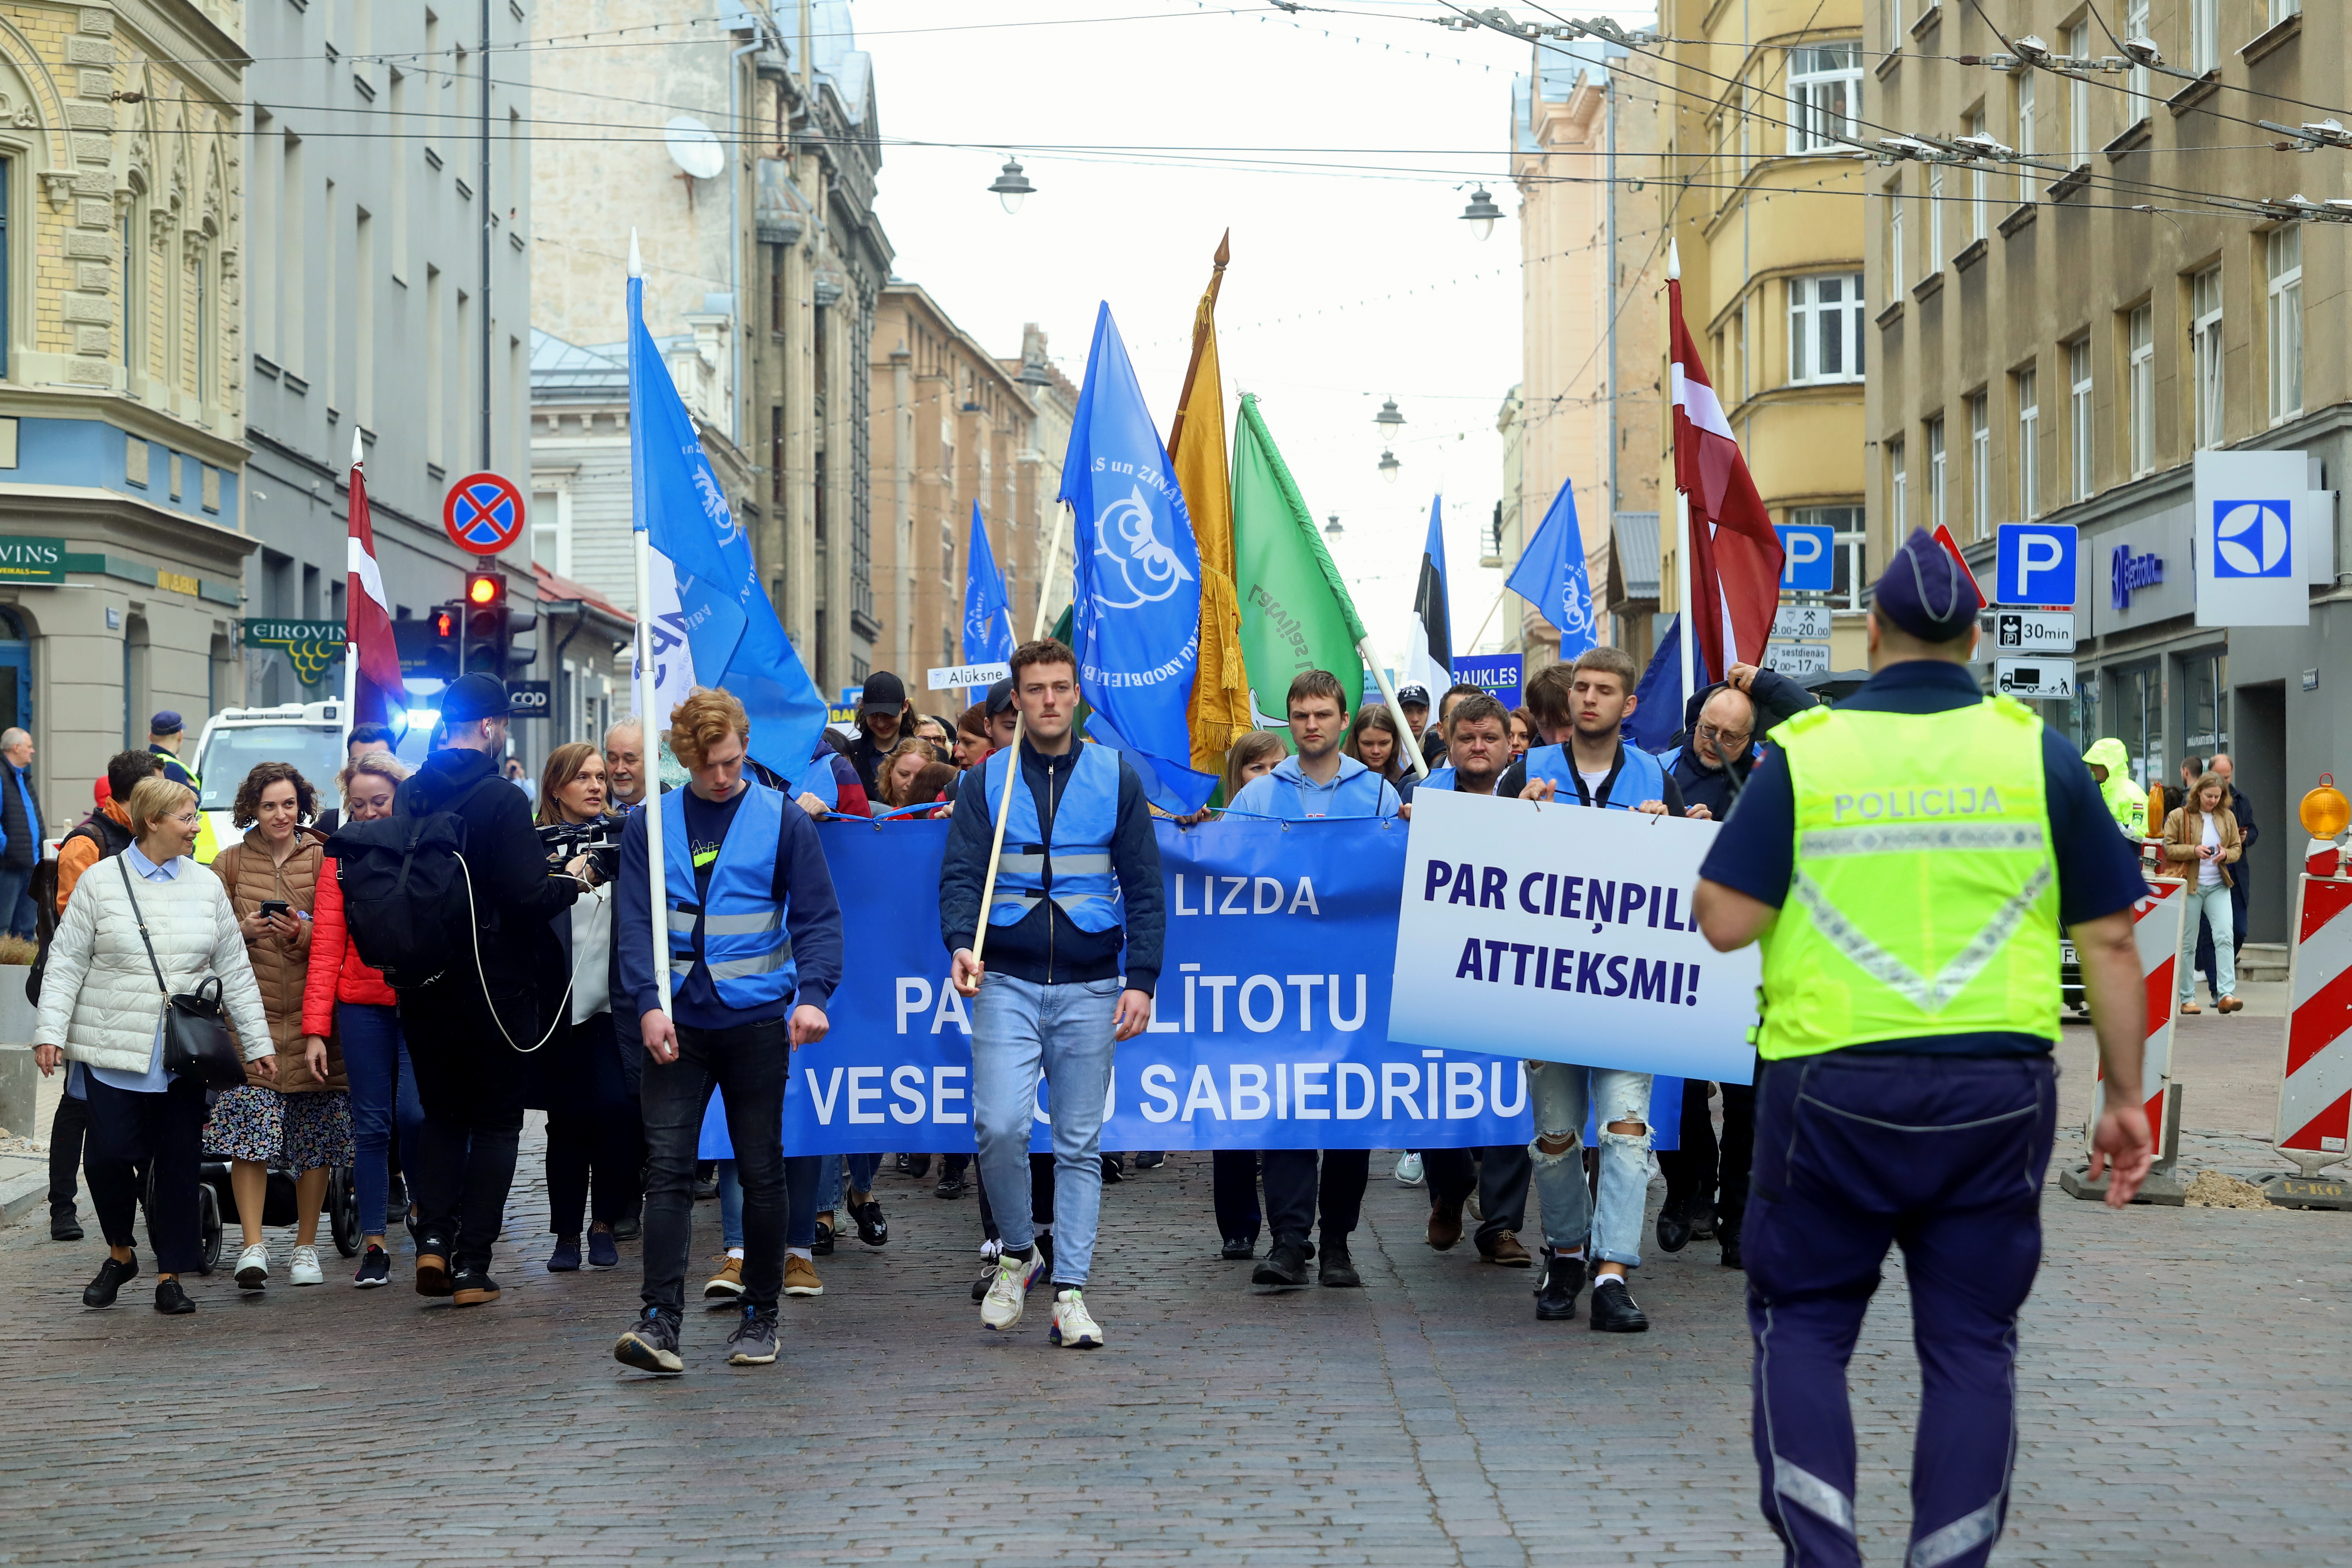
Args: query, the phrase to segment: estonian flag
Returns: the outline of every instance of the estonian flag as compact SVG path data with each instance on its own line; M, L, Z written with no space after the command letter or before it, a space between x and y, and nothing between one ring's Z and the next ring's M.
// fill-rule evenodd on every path
M1453 684L1449 599L1442 528L1442 496L1433 499L1424 551L1420 565L1413 608L1414 622L1402 684L1418 684L1427 688L1433 718L1443 692Z

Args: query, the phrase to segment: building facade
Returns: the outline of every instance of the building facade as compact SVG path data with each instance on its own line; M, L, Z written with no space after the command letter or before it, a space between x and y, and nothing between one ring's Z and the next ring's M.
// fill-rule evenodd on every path
M1873 120L1931 136L1984 135L2016 159L1872 168L1870 257L1877 360L1868 388L1874 540L1915 523L1947 522L1989 587L1999 526L2036 521L2078 528L2075 700L2042 706L2082 744L2108 734L2122 740L2140 780L2177 788L2182 757L2230 752L2262 831L2252 857L2252 939L2284 940L2299 829L2294 806L2323 771L2343 771L2334 745L2352 721L2352 682L2324 651L2352 633L2333 501L2352 455L2352 363L2340 350L2347 275L2343 247L2279 199L2340 188L2327 164L2279 154L2240 120L2299 124L2351 90L2342 8L2159 1L2120 7L2125 37L2152 38L2166 68L1958 69L1929 56L2006 52L1983 20L1966 8L1906 6L1874 21L1869 47L1881 51ZM2318 515L2307 626L2198 626L2194 561L2219 543L2193 504L2199 454L2233 449L2302 453ZM2016 0L1993 11L2013 41L2034 36L2059 56L2091 60L2116 51L2084 13Z
M248 470L248 531L257 543L244 575L248 615L262 620L345 621L348 473L356 436L363 455L378 565L396 620L416 620L461 597L466 572L487 565L502 570L511 607L535 613L537 589L525 541L491 558L460 550L443 527L443 505L453 482L477 471L497 472L527 491L531 199L526 126L532 115L527 23L512 5L490 7L488 55L475 7L388 6L340 3L249 6L250 280L238 374L251 367L244 430L254 454ZM340 660L306 685L282 650L245 648L247 700L257 704L317 700L341 691ZM516 724L517 752L533 766L545 747L541 725ZM439 679L413 673L415 705L429 707ZM513 679L543 679L533 659L505 670Z
M765 0L722 0L715 18L685 19L655 0L591 0L534 13L543 36L668 27L667 46L550 51L533 85L548 113L626 128L618 138L541 142L533 163L541 249L534 284L534 322L559 342L622 362L627 237L635 230L645 262L645 315L698 424L715 474L750 539L781 620L819 685L830 691L863 681L877 638L867 446L873 319L892 252L873 209L880 162L878 116L870 58L856 47L847 0L771 7ZM633 582L598 579L593 560L610 546L576 534L594 523L575 509L572 543L587 582L632 606Z
M170 707L194 722L243 697L236 651L242 579L256 544L245 527L241 300L246 290L245 162L239 108L246 61L237 5L226 0L148 0L142 4L0 4L0 721L35 732L37 781L63 823L110 752L144 741L149 715Z
M1075 538L1070 523L1062 523L1058 551L1049 562L1046 552L1053 551L1065 459L1073 432L1079 389L1050 357L1047 334L1034 323L1025 323L1021 359L997 362L1025 390L1034 413L1030 445L1016 455L1019 474L1013 517L1026 521L1026 526L1007 530L1004 538L991 534L1006 578L1016 643L1038 624L1051 630L1074 596ZM1039 615L1039 595L1045 601Z
M1832 666L1846 669L1864 663L1861 601L1876 555L1865 540L1865 394L1866 355L1864 163L1848 139L1863 135L1865 70L1863 0L1755 0L1731 6L1716 0L1667 0L1660 8L1663 104L1653 244L1678 247L1685 321L1703 351L1719 399L1775 523L1832 526L1837 542ZM1677 570L1671 489L1661 490L1661 607L1674 607ZM1671 465L1671 420L1664 421L1659 448Z
M1647 660L1655 604L1607 600L1614 512L1630 508L1656 509L1663 316L1656 301L1664 268L1653 201L1620 182L1655 166L1661 121L1654 63L1613 44L1538 45L1530 73L1514 80L1511 172L1518 187L1523 290L1523 380L1501 416L1517 460L1496 522L1499 560L1514 563L1564 483L1572 482L1601 637ZM1517 631L1505 645L1523 654L1528 673L1558 658L1559 634L1530 605L1513 595Z

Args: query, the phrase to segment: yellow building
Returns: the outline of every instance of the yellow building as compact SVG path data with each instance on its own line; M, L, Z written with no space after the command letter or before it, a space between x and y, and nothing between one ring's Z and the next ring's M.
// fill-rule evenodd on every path
M1657 245L1678 244L1685 316L1759 490L1776 522L1828 525L1837 531L1837 587L1831 667L1848 669L1864 663L1860 606L1874 554L1864 542L1864 164L1857 150L1838 138L1861 135L1865 70L1862 0L1664 0L1658 30L1666 37L1660 81L1664 96L1657 173ZM1662 608L1675 595L1674 508L1662 506ZM1671 466L1671 420L1661 427L1666 465Z

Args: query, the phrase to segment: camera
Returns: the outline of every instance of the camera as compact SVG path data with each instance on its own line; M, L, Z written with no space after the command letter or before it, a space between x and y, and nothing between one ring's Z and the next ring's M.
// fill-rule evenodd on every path
M574 824L559 823L538 826L536 829L551 867L560 868L583 853L590 857L597 882L606 886L616 880L618 857L623 824L618 818L601 818L592 822Z

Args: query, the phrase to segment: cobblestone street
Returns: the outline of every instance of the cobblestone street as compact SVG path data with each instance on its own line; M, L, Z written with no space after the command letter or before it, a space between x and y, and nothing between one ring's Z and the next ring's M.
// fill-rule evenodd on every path
M279 1284L241 1301L225 1270L194 1285L194 1319L155 1318L144 1279L109 1313L78 1306L99 1247L49 1243L37 1215L0 1235L0 1288L16 1330L1 1353L10 1436L0 1473L0 1563L841 1562L1772 1563L1780 1552L1755 1513L1740 1281L1706 1241L1650 1262L1637 1281L1654 1331L1622 1339L1533 1321L1528 1276L1423 1245L1424 1194L1395 1185L1381 1156L1356 1250L1368 1289L1254 1295L1244 1266L1215 1261L1206 1156L1183 1154L1108 1192L1093 1302L1111 1338L1096 1354L1049 1348L1042 1297L1014 1336L985 1334L967 1297L979 1237L975 1206L886 1172L891 1244L820 1259L826 1294L785 1303L785 1360L769 1370L724 1368L725 1314L689 1315L685 1379L643 1380L608 1357L635 1303L636 1245L614 1273L545 1274L534 1116L493 1308L460 1312L411 1295L404 1256L389 1291L354 1292L331 1265L327 1288L295 1291L281 1283L290 1235L270 1233ZM2024 1321L2017 1491L1998 1564L2340 1563L2352 1501L2337 1436L2352 1391L2343 1339L2352 1325L2352 1215L2143 1207L2118 1215L2058 1194L2047 1200L2049 1257ZM1916 1391L1899 1261L1873 1311L1853 1371L1864 1463L1859 1512L1871 1561L1901 1559ZM2074 1104L2086 1084L2088 1030L2067 1031ZM698 1205L698 1262L716 1251L716 1205Z

